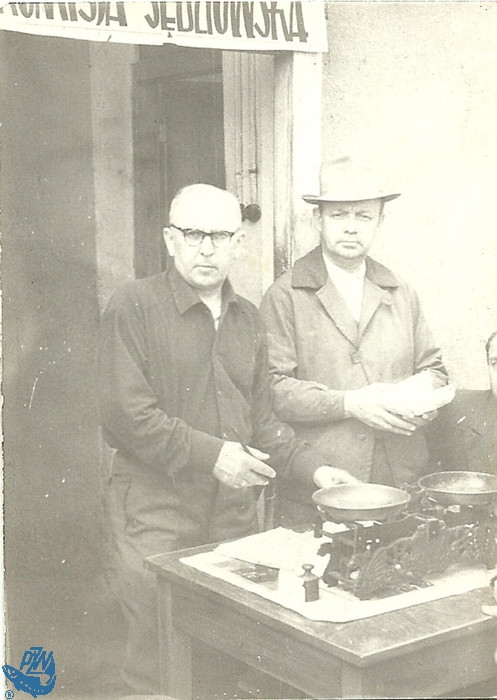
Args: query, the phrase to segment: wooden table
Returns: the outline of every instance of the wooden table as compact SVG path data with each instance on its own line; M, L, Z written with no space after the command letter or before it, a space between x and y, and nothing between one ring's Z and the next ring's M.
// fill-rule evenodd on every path
M482 615L480 605L493 603L489 590L482 589L361 620L346 623L314 622L261 597L181 563L180 558L213 549L207 546L148 558L148 567L157 574L158 590L162 692L180 699L192 697L192 640L197 639L299 689L311 698L436 697L474 683L495 678L496 670L494 652L497 645L497 619Z

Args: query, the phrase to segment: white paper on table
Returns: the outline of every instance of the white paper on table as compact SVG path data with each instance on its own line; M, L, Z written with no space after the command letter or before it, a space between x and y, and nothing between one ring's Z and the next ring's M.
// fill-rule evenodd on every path
M239 540L223 543L217 546L215 551L225 556L255 564L301 573L303 564L312 564L316 575L322 575L327 563L327 556L323 557L316 554L322 543L330 541L328 537L315 537L312 531L300 533L281 527L277 528L245 537ZM323 530L327 536L349 529L346 524L327 521L323 524ZM364 527L375 525L374 521L360 521Z
M293 571L280 569L277 583L255 583L239 575L240 561L223 555L217 550L180 559L182 563L262 597L300 614L305 618L315 621L342 623L374 616L488 586L490 578L495 574L497 570L469 569L439 576L430 580L431 585L399 594L377 599L361 600L352 594L337 588L327 586L320 580L320 597L317 601L305 602L302 578Z
M282 570L294 571L302 573L302 564L313 564L316 575L321 575L327 563L327 557L322 557L316 554L321 542L330 540L315 537L312 531L301 533L295 532L282 527L273 529L234 541L221 544L216 548L216 552L225 556L256 564L264 565ZM342 531L348 529L343 525L336 524L336 531Z

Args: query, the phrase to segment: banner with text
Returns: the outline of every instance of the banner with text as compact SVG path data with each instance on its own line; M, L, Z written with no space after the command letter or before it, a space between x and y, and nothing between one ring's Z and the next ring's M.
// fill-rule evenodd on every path
M170 43L182 46L242 50L272 51L277 50L317 52L327 52L327 42L324 3L317 0L287 1L188 0L179 2L135 1L109 2L9 2L0 7L0 29L43 35L97 41L158 45Z

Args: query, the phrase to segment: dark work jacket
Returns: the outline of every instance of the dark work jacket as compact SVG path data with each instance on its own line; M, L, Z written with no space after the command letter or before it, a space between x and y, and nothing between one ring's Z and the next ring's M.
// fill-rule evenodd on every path
M250 302L235 294L229 282L224 284L221 319L216 332L211 312L173 266L170 271L126 285L114 294L102 319L100 383L101 395L100 406L104 437L110 446L116 448L113 472L151 481L164 493L164 519L170 518L172 526L180 528L185 518L195 520L204 541L223 539L253 530L255 519L255 489L231 489L223 485L211 474L224 440L243 441L270 454L269 464L290 479L312 485L312 474L325 460L302 441L295 438L293 431L275 418L272 409L265 333L257 310Z
M490 390L462 390L457 392L453 402L439 411L438 418L430 425L429 438L432 471L464 470L480 471L497 474L497 401Z

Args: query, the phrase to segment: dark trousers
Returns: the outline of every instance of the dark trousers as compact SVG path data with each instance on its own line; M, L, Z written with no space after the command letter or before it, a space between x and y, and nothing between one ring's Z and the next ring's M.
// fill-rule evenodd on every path
M108 508L111 530L111 586L119 599L128 625L128 634L125 658L122 671L123 680L136 692L144 694L159 693L159 651L155 575L145 568L144 561L146 557L175 550L254 533L258 528L253 505L253 518L247 519L247 507L239 524L234 518L229 529L212 527L209 519L214 509L219 508L219 489L212 479L189 485L190 498L186 506L184 498L164 486L166 477L162 473L146 473L139 477L126 474L112 475L108 493Z

